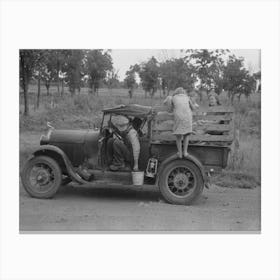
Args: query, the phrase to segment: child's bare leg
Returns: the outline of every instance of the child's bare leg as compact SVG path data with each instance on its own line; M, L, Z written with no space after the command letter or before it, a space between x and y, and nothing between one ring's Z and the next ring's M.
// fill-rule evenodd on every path
M176 142L178 153L177 153L180 159L181 157L182 159L182 135L176 135Z
M184 141L183 139L184 145L184 156L185 158L188 154L188 150L189 140L189 134L185 135L184 136Z

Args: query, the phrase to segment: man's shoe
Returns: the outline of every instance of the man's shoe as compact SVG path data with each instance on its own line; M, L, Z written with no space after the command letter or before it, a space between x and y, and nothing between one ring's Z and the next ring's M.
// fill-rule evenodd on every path
M132 170L128 167L124 165L115 165L113 164L109 166L110 170L113 171L130 171Z
M86 169L80 169L80 168L76 170L77 174L83 179L87 181L89 181L89 182L94 180L94 176L91 172L90 174Z

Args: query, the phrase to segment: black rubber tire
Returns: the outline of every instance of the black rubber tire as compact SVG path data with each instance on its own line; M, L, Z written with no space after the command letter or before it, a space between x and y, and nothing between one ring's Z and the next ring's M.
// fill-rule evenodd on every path
M176 159L165 166L163 170L160 172L159 183L159 188L161 193L163 197L168 203L182 205L189 205L195 202L195 200L199 197L203 190L204 186L204 180L200 169L192 162L188 160L184 159ZM169 176L172 171L179 167L187 168L193 176L195 181L193 189L189 195L183 196L179 196L173 193L169 188L167 181Z
M58 190L61 185L62 181L62 173L60 168L57 162L53 159L47 156L35 156L35 157L31 159L27 162L22 170L21 175L22 182L23 186L26 191L31 197L40 198L50 198L54 196ZM43 164L47 166L52 171L53 175L53 181L54 181L47 190L46 192L39 192L33 189L30 185L30 173L33 167L38 164Z

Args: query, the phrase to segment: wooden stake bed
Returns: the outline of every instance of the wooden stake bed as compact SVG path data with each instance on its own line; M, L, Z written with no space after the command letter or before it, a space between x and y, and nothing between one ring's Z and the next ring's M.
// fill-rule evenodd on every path
M232 107L215 106L197 110L193 112L193 130L194 134L190 136L190 144L200 145L221 146L230 146L233 141L234 137L233 115L234 111ZM151 134L151 139L153 144L171 143L173 144L175 140L175 136L172 132L173 126L173 114L168 112L166 106L154 107L155 114L152 121Z

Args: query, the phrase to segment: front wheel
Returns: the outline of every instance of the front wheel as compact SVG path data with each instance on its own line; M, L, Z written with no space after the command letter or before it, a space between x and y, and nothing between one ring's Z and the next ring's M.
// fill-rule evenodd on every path
M62 182L62 175L61 170L57 162L51 158L47 156L36 156L28 161L25 165L23 169L21 174L22 182L24 188L30 196L38 198L48 198L53 197L59 188Z
M162 195L167 202L174 204L189 205L195 201L199 196L202 192L204 186L204 182L203 177L199 168L192 162L188 160L178 159L171 162L161 171L159 181L159 188Z

